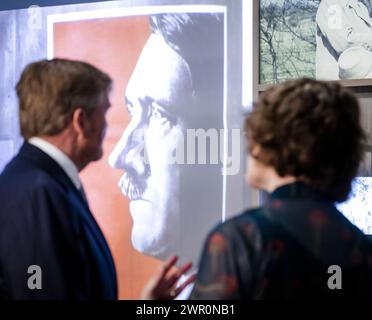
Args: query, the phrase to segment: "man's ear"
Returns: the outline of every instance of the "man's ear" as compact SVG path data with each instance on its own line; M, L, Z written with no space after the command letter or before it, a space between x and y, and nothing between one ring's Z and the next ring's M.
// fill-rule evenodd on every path
M87 131L86 125L87 127L87 119L86 114L82 108L78 108L73 112L72 119L72 126L75 132L79 135L85 135L86 129Z
M250 154L253 158L257 159L258 158L261 151L261 146L257 144L254 144L254 142L250 149Z

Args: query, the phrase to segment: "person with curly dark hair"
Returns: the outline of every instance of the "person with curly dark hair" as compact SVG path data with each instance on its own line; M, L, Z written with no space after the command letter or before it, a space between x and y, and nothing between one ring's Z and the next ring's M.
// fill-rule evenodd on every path
M215 227L209 234L205 243L195 284L190 299L276 299L372 297L372 245L365 235L336 209L335 203L346 199L364 152L365 135L361 126L359 105L354 95L336 83L321 82L308 79L300 79L275 86L263 93L254 109L246 118L245 127L248 144L248 168L247 181L252 186L268 192L269 196L263 207L249 210ZM171 285L176 274L167 275L164 270L151 289L147 288L147 298L167 297L166 291L178 293ZM173 262L171 259L165 269L167 271ZM164 290L159 292L159 286Z

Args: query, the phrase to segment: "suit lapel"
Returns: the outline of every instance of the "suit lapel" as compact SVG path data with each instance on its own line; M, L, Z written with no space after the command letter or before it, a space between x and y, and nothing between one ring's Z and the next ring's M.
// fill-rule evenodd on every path
M78 200L83 209L79 211L82 218L89 227L94 230L93 234L100 249L100 250L109 266L110 272L114 283L116 284L116 273L111 253L106 240L102 232L92 214L90 210L88 202L81 192L81 191L77 189L65 172L54 159L35 146L25 142L19 152L18 157L26 159L32 162L36 166L45 171L63 187L68 195L69 194Z

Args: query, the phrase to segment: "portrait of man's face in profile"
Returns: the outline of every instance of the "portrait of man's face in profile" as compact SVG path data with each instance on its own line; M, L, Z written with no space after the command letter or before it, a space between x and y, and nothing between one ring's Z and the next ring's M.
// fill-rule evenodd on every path
M223 219L223 183L221 153L224 157L224 135L217 136L218 151L211 152L205 148L198 150L204 137L209 148L211 138L202 135L186 140L185 135L189 129L213 130L217 134L222 129L227 97L224 89L225 75L225 32L224 9L219 7L202 6L203 13L177 13L157 14L161 8L145 8L122 5L98 3L77 17L75 8L47 16L50 21L48 49L51 56L86 61L108 73L114 81L111 96L112 106L107 116L107 132L103 147L104 154L101 160L91 164L81 175L83 185L93 213L109 242L118 272L119 292L121 298L136 298L160 262L172 254L179 254L179 264L191 260L196 266L205 237L209 230ZM176 151L183 142L185 153L180 155L183 161L173 161ZM205 165L196 158L206 150L207 160ZM219 163L210 161L209 155L217 153ZM188 142L195 142L194 152L188 152ZM182 12L179 7L167 7L163 10ZM191 9L197 12L200 6L196 6Z
M212 129L219 130L223 128L224 37L223 26L223 14L209 13L156 14L149 17L152 32L143 48L125 91L125 101L131 120L110 156L109 162L112 167L121 169L125 172L118 183L123 195L130 199L130 212L133 220L132 239L133 246L140 252L163 260L174 254L178 254L182 261L189 260L197 262L200 249L209 229L222 219L222 185L221 164L201 164L191 161L186 151L183 158L175 160L175 154L187 145L187 131L191 129Z

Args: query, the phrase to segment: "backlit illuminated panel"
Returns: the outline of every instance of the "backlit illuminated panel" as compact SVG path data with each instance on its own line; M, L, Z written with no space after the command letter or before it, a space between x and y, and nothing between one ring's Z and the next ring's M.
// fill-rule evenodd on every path
M353 182L352 186L352 190L347 201L336 205L337 208L354 224L365 233L371 235L372 233L372 177L357 177Z
M138 298L141 289L161 260L171 253L180 255L181 261L192 260L197 265L199 252L208 230L220 221L242 211L244 206L244 176L243 149L235 149L238 153L236 171L229 176L229 166L232 160L232 129L239 130L242 122L242 44L242 1L200 0L169 1L165 0L126 0L66 5L30 8L1 12L2 32L0 36L3 55L0 66L4 79L1 83L0 138L0 169L17 151L22 141L19 132L17 101L14 88L24 67L32 61L55 57L84 60L100 68L111 76L114 82L111 98L112 107L107 115L108 127L106 138L103 146L104 154L101 160L91 164L80 174L93 213L106 237L114 258L118 275L120 298ZM132 178L138 178L132 169L142 162L137 160L130 171L127 163L119 169L115 160L109 161L110 155L115 154L120 160L127 152L113 152L116 146L120 147L136 121L137 109L130 108L137 102L136 94L145 88L156 89L153 94L177 92L186 106L181 109L179 104L164 105L164 99L155 99L145 107L152 110L151 133L147 135L151 141L146 149L150 162L160 164L149 171L155 177L152 182L145 179L128 179L128 172L132 172ZM153 35L149 22L151 17L164 14L183 15L199 15L202 20L211 16L218 17L219 24L216 38L220 48L205 54L200 49L212 40L215 28L208 29L207 36L203 41L200 36L196 47L188 47L186 56L175 47L170 46L157 35ZM196 139L206 139L207 143L216 136L217 149L208 147L206 154L207 164L194 163L186 156L186 169L177 173L166 169L167 161L175 135L168 135L156 141L160 134L178 131L183 133L184 129L203 129L202 136L195 136L195 157L203 153L198 150L199 144ZM168 194L168 206L162 206L161 202L152 210L146 210L146 203L139 204L140 189L129 188L135 184L139 186L149 185L157 192L153 198L161 200ZM173 217L180 213L176 223L150 217L146 212L162 212L169 212ZM165 230L165 239L146 240L145 235L155 234L155 229ZM217 57L218 63L213 72L209 72L207 66ZM176 110L188 115L188 121L171 113ZM173 85L163 92L161 86L169 80ZM190 59L199 60L199 67L190 67ZM192 89L192 99L200 97L197 105L189 101L190 93ZM177 77L167 76L169 70L178 70ZM142 232L142 225L145 221L150 228L147 232ZM199 69L199 76L195 77L190 69ZM169 179L158 175L167 171ZM145 246L152 248L145 252ZM192 79L187 78L189 71ZM139 222L135 228L133 222Z
M54 57L66 57L88 61L108 72L114 80L112 113L117 114L108 119L108 130L104 148L105 152L103 159L85 170L82 177L93 211L105 222L102 212L107 211L108 198L110 210L120 220L120 215L127 214L132 224L130 232L131 243L137 252L162 260L177 252L181 263L192 260L196 267L203 240L211 227L222 220L223 178L219 165L188 163L189 158L183 159L183 163L170 163L172 155L176 151L179 139L186 137L187 131L202 128L213 128L219 133L223 127L224 89L224 7L192 6L165 7L127 8L120 10L93 11L79 14L63 14L50 17L49 30L53 30L53 37L49 37ZM161 25L171 19L176 22L191 19L194 24L200 24L200 29L193 33L179 35L179 50L175 50L158 32L154 32L149 26L152 19ZM208 48L203 47L200 39L204 36L213 37L211 27L217 28L216 43L211 42ZM132 37L142 22L147 23L148 33ZM193 38L192 43L182 43L182 36ZM115 180L109 179L114 171L122 176ZM145 148L147 159L143 159L140 145ZM136 59L132 61L132 49L138 53ZM127 43L126 48L117 48L119 43ZM129 211L121 206L124 201L129 207ZM125 76L119 70L131 70ZM212 55L219 57L216 61L212 61ZM122 123L116 121L126 115ZM207 76L214 73L213 80Z

